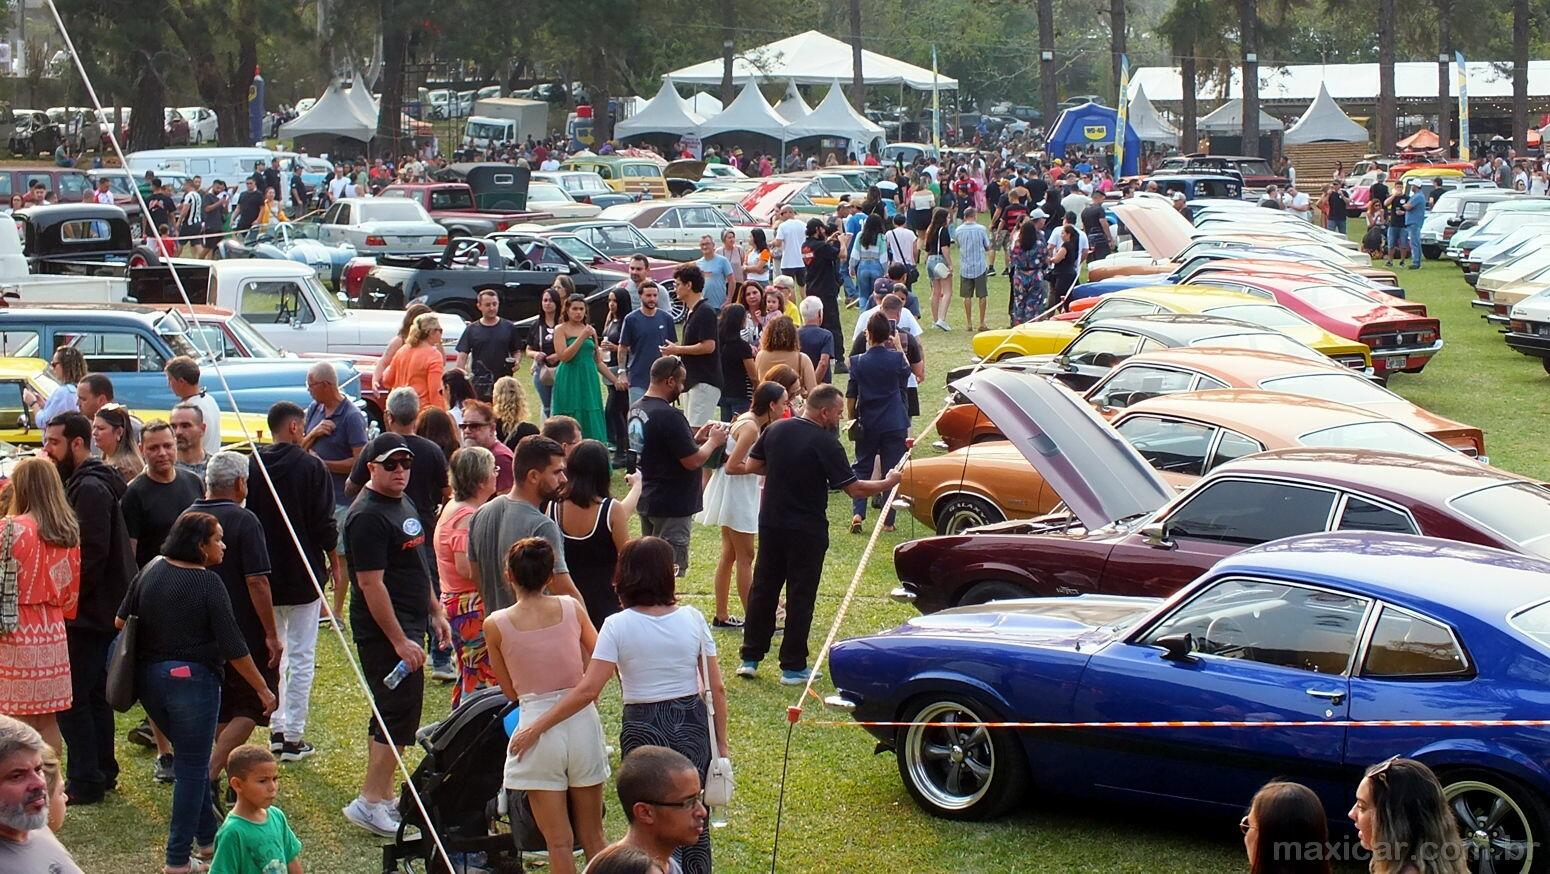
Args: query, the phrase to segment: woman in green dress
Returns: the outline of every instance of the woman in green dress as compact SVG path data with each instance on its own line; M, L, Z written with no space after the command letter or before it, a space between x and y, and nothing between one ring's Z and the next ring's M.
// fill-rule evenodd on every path
M613 384L619 379L604 364L596 331L588 320L588 304L581 294L572 294L566 302L564 318L554 331L554 348L557 361L550 411L551 415L566 415L575 419L580 425L584 438L606 441L607 431L599 376Z

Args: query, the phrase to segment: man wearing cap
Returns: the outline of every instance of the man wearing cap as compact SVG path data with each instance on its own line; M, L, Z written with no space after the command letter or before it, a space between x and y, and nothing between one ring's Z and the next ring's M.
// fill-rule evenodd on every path
M1185 194L1181 192L1172 192L1171 199L1173 208L1187 220L1193 223L1193 211L1187 204L1187 199Z
M342 811L348 821L381 836L394 836L399 822L393 791L395 760L391 747L406 748L414 743L423 701L425 652L419 643L432 630L440 646L450 645L450 631L443 608L435 597L422 547L427 535L415 506L405 495L414 454L402 435L390 432L379 435L365 449L370 480L345 517L344 532L351 595L350 614L352 634L371 695L384 724L371 720L367 767L360 794ZM391 674L398 682L391 689L385 681Z

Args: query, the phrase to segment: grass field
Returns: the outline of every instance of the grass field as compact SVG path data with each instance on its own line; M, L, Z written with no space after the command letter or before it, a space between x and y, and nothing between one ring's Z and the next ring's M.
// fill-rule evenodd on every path
M1150 811L1095 809L1057 794L1059 787L1040 787L1020 813L989 825L949 823L922 815L903 790L892 755L872 755L872 738L856 728L811 726L807 720L834 718L810 707L792 738L777 870L784 872L918 872L1105 871L1229 872L1245 870L1236 823L1184 821ZM1402 285L1442 320L1447 347L1421 375L1399 375L1390 387L1436 412L1484 427L1492 463L1543 479L1550 476L1550 456L1538 435L1550 380L1538 364L1511 351L1467 303L1473 294L1451 262L1428 262L1421 272L1401 271ZM321 752L306 762L284 766L280 802L304 844L307 871L352 874L380 871L377 841L345 822L338 811L355 795L364 763L366 709L335 638L319 640L320 668L308 736ZM774 659L765 663L765 677L753 682L732 678L738 636L720 632L722 670L727 675L738 788L727 827L715 831L717 870L728 872L770 871L788 706L795 703L795 690L774 683ZM120 745L121 788L104 805L72 811L61 836L87 872L159 872L170 798L169 788L150 781L152 758L140 748ZM885 598L892 583L890 549L899 542L929 533L901 514L897 532L885 536L862 577L859 594L840 628L842 637L869 633L899 623L914 612ZM829 514L835 526L812 638L816 649L859 562L864 539L843 532L849 502L836 497ZM926 332L928 374L920 405L929 413L942 404L945 369L967 360L969 333L962 330L962 308L955 303L952 333ZM698 529L683 599L708 613L717 539L709 529ZM1008 282L1000 277L992 285L990 325L1003 324ZM424 716L429 723L447 710L446 687L432 687ZM616 684L603 697L604 725L617 727L618 695ZM609 836L623 833L623 818L610 792ZM139 712L119 720L126 730Z

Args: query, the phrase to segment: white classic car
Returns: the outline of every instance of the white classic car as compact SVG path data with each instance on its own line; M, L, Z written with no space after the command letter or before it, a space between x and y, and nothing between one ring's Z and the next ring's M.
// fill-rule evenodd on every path
M343 198L332 204L319 221L319 238L322 242L335 245L349 243L362 255L402 254L425 254L440 251L448 242L446 230L435 222L419 203L402 198Z
M592 204L579 202L560 186L551 182L542 182L534 180L529 183L527 198L527 206L529 210L548 213L554 217L550 222L585 220L596 217L601 211L600 207Z

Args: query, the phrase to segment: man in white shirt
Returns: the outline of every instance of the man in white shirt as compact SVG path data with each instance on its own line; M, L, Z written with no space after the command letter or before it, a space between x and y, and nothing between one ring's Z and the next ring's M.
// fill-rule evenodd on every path
M1299 190L1293 182L1287 189L1283 202L1288 211L1305 221L1311 221L1311 203L1307 193Z
M350 179L345 175L343 166L335 166L335 176L328 181L328 191L330 200L335 201L343 197L351 196L349 192L354 187Z
M1061 209L1068 214L1073 214L1079 217L1086 208L1091 205L1091 199L1085 194L1073 188L1068 188L1061 201Z
M902 263L912 266L916 261L916 247L919 239L916 232L906 226L906 215L902 212L898 212L893 219L893 228L885 234L885 255L889 263Z
M937 182L939 177L940 167L936 158L931 158L929 162L924 169L924 172L931 178L932 182Z
M799 285L806 286L805 264L802 252L802 247L807 235L806 230L806 222L796 217L795 209L788 205L782 207L778 214L780 221L776 228L774 246L779 255L781 273L795 279Z
M560 163L555 152L550 152L540 166L541 172L554 172L560 170Z
M203 440L204 452L209 456L221 450L221 439L220 410L215 400L201 385L201 372L198 364L189 356L177 356L167 362L164 369L168 387L181 402L191 402L199 408L205 428Z
M923 334L923 329L916 318L907 307L901 307L897 319L899 329L917 337ZM866 331L867 324L874 313L883 312L883 304L878 304L862 312L855 323L851 339L852 343ZM893 313L888 313L889 318L893 318Z

